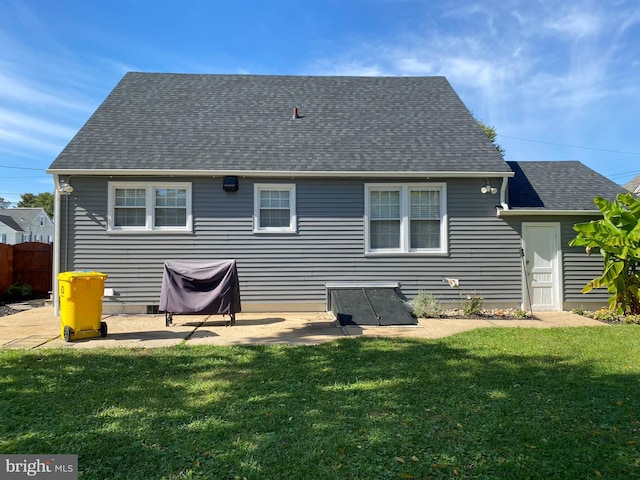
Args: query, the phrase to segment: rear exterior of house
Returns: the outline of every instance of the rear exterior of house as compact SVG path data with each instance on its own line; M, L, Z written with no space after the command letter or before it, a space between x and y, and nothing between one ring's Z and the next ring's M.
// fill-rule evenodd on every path
M444 298L457 301L459 293L445 284L444 277L459 278L463 291L474 291L485 296L486 301L501 305L520 306L520 240L516 231L495 215L495 197L480 194L485 179L453 179L421 182L414 178L397 179L393 182L382 182L378 179L342 179L240 178L238 192L224 192L221 178L181 177L174 185L164 183L163 187L187 187L192 200L193 233L108 233L108 191L122 181L101 177L74 179L74 195L62 198L63 213L69 201L73 227L68 244L62 244L61 270L96 270L109 274L108 285L119 294L110 303L136 306L158 305L163 261L170 259L208 260L233 258L237 260L244 309L274 310L324 310L327 283L369 284L375 282L401 285L403 293L410 298L422 288ZM445 213L436 227L445 231L442 252L425 254L408 252L393 254L367 251L367 222L365 214L367 194L380 188L381 183L390 193L407 187L446 189L441 206ZM295 188L295 232L260 232L254 230L254 199L258 188L268 189L273 185L280 192ZM153 178L137 177L126 181L144 189L157 185Z
M372 285L398 287L408 300L424 289L446 303L459 303L470 292L483 296L487 306L553 309L606 304L606 293L580 294L583 284L598 274L602 261L568 245L574 223L596 217L593 207L545 204L535 190L545 184L544 166L526 175L528 186L519 181L523 170L504 162L443 77L378 78L144 74L128 73L50 167L57 189L56 204L60 241L57 246L56 271L97 270L108 274L107 286L115 293L106 299L105 312L142 313L157 310L164 260L236 259L244 311L326 310L328 289ZM593 195L615 196L616 185L606 180L594 186ZM521 206L509 206L510 195L528 189ZM564 167L561 162L537 162L551 165L555 176ZM584 173L598 175L577 162L567 162ZM461 289L452 289L445 280L457 278Z

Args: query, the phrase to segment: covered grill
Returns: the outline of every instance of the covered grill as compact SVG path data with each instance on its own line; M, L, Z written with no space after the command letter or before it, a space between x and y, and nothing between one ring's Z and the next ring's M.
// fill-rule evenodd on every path
M159 310L165 313L166 326L172 325L173 314L229 315L230 319L226 325L233 325L235 321L235 314L241 311L240 291L236 264L236 260L210 261L172 261L165 261L162 283Z

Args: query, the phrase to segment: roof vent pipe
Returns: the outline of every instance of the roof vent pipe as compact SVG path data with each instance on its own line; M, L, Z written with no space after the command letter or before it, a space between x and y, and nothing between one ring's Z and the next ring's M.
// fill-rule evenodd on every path
M293 114L292 119L298 119L299 117L298 113L298 109L295 105L293 108Z

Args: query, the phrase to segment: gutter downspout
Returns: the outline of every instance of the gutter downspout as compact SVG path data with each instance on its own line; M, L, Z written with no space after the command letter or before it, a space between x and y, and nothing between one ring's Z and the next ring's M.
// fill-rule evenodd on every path
M61 229L60 225L61 219L60 215L61 209L61 193L59 187L59 177L56 173L54 176L54 190L55 194L54 199L54 217L55 221L54 228L54 239L53 262L53 270L52 289L53 301L54 315L59 317L60 305L60 301L58 291L58 284L57 277L60 272L60 258L61 236Z
M500 191L500 203L503 209L505 210L509 210L509 206L507 202L507 195L508 177L504 176L506 177L502 177L502 185Z

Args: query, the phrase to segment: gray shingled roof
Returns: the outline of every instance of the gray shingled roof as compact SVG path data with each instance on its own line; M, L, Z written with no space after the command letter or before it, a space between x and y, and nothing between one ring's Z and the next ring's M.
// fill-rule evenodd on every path
M598 210L592 199L596 196L600 196L610 200L614 200L617 194L627 192L624 188L577 161L508 161L507 163L515 173L514 177L508 180L509 197L508 202L511 209L544 210Z
M161 170L338 172L489 172L508 173L509 169L444 77L333 77L128 73L51 165L50 170ZM298 106L300 118L292 119L293 106Z
M639 175L635 177L630 181L624 185L625 188L630 191L634 193L636 193L640 188L640 175Z
M15 231L20 232L24 231L29 226L36 216L43 212L43 208L13 208L11 209L0 209L0 222L11 228Z

